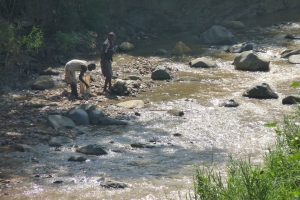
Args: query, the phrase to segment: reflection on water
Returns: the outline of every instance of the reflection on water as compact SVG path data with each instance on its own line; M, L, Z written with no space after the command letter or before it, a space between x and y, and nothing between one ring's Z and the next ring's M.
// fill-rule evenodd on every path
M40 144L34 147L34 152L21 153L12 152L6 155L7 160L13 160L24 163L22 167L14 166L10 168L3 166L9 172L16 173L15 168L19 170L17 173L31 176L30 180L22 181L11 188L6 189L12 199L180 199L184 199L188 189L192 187L192 177L195 171L193 166L214 162L217 169L224 171L228 155L236 157L250 157L253 162L260 162L267 146L273 144L275 135L274 128L263 126L267 123L283 121L283 115L289 113L293 107L282 105L281 101L284 96L297 94L299 89L288 87L292 82L299 80L300 69L298 65L290 65L286 59L281 59L278 53L288 45L293 47L299 45L299 41L291 41L287 43L283 36L287 33L297 33L299 26L295 24L291 26L282 27L280 31L271 28L257 29L255 33L250 36L245 33L245 37L256 43L256 48L264 51L271 61L271 70L267 72L247 72L235 70L232 61L236 55L223 53L215 48L200 48L202 42L180 39L193 49L201 49L199 55L208 55L212 59L216 60L219 67L212 69L198 69L190 68L185 61L168 59L170 68L178 70L178 77L193 77L192 81L178 81L174 80L170 82L161 81L161 87L154 88L152 92L140 94L137 98L150 101L145 109L131 110L125 113L130 117L131 125L124 127L117 126L101 127L78 127L86 133L77 137L72 144L58 148L51 148L46 144ZM248 88L258 82L267 82L278 95L280 99L265 100L251 99L242 97L242 93ZM69 163L68 158L73 155L82 155L75 152L76 147L95 143L104 146L108 153L104 156L87 156L88 160L83 163ZM160 48L172 49L178 38L169 36L169 40L162 43L156 41L147 48L142 44L135 46L147 50L138 52L139 56L146 54L153 56L153 50ZM127 183L129 187L123 190L111 190L100 187L101 181L111 179ZM218 106L221 101L233 99L241 105L237 108L226 108ZM185 112L183 117L170 116L166 111L171 109L177 109ZM117 54L116 65L121 68L123 59L130 59L131 55ZM145 144L148 148L134 148L129 145L135 143ZM141 113L140 117L135 116L134 111ZM54 184L55 181L63 181L62 184ZM101 104L115 103L115 100ZM189 59L197 55L192 55Z

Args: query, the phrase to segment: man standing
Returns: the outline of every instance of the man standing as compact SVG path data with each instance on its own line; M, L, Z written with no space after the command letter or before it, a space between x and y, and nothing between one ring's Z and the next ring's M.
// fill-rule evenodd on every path
M69 84L71 85L71 94L77 98L78 98L77 85L77 80L75 76L75 71L80 71L79 78L79 80L87 87L85 88L89 88L89 85L83 80L83 76L87 70L91 71L95 69L96 67L96 65L94 63L88 64L87 61L81 60L77 60L76 59L69 61L65 66L65 81Z
M107 38L103 44L101 51L101 61L100 61L102 73L105 78L104 88L103 91L106 91L107 85L108 85L109 90L111 87L111 80L113 75L112 66L113 56L114 50L114 46L113 42L115 38L115 34L112 32L110 32Z

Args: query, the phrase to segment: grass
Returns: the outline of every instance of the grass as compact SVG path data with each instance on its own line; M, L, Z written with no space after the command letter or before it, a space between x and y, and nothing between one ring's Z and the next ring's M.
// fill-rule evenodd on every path
M277 139L276 144L268 149L268 151L264 157L264 162L259 165L252 164L250 160L235 160L231 158L228 166L226 179L220 173L213 170L213 166L205 167L197 167L195 176L194 177L194 189L187 197L187 199L202 200L292 200L300 199L300 105L297 105L294 112L289 115L284 117L284 121L281 125L277 124L277 129L275 130L277 134ZM268 125L271 127L275 124L272 123Z

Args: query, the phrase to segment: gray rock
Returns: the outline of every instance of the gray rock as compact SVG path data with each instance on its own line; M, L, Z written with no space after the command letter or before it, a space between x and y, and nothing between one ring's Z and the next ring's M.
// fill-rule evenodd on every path
M171 78L171 77L167 69L163 66L157 66L155 70L153 71L151 75L151 79L156 80L166 80Z
M234 62L235 69L239 70L250 71L268 71L270 70L269 65L270 65L270 61L265 59L262 57L251 52L251 51L248 51L241 53L239 56L235 57Z
M202 58L198 58L193 60L189 62L189 64L191 67L200 68L213 68L217 67L216 62L211 60L204 57L200 57Z
M80 109L73 109L69 112L67 113L66 117L72 120L77 125L88 125L90 124L89 119L89 117L86 111L82 109L78 108Z
M296 50L288 49L286 50L285 50L280 53L282 58L288 58L292 55L295 55L300 54L300 49L294 49Z
M203 41L203 44L214 45L225 45L236 44L237 42L235 36L229 31L224 27L220 26L214 25L203 33L202 37Z
M87 158L82 156L74 157L76 156L72 156L67 160L70 161L79 162L83 162L87 160Z
M109 181L105 181L100 184L100 186L104 188L119 189L123 189L127 187L128 187L127 184L124 183L111 180L107 180Z
M96 155L106 155L107 153L100 145L96 144L92 144L90 145L86 145L88 146L81 147L77 149L76 148L76 152L83 153L83 154Z
M239 105L235 100L231 99L231 100L226 101L219 104L220 107L238 107Z
M54 82L52 78L49 76L39 76L34 82L32 85L32 89L35 90L40 90L49 89L53 87L54 86Z
M282 99L282 104L299 104L300 102L300 97L298 96L288 96Z
M142 80L141 76L139 75L130 75L126 76L125 80Z
M294 64L300 64L300 54L296 54L298 55L291 55L288 59L289 63Z
M58 147L63 146L63 144L69 143L73 142L73 140L67 137L59 136L57 137L52 138L49 142L48 141L49 146L54 147Z
M162 55L166 55L170 54L170 52L164 49L159 49L155 51L155 54Z
M245 91L243 94L244 97L254 98L263 99L277 99L278 97L278 95L274 92L273 91L267 83L262 83L257 85Z
M241 52L253 50L253 44L251 43L241 43L239 44L234 45L230 47L229 47L227 51L233 53L241 53Z
M167 113L174 116L183 116L184 114L184 112L176 109L171 109L173 110L168 110Z
M97 106L92 104L82 104L78 107L81 109L82 109L88 113L91 111L98 109L97 108Z
M134 47L131 43L127 42L123 42L119 47L120 50L123 51L130 51L134 49Z
M58 129L63 127L64 128L71 128L75 126L75 123L70 119L66 117L58 115L49 115L47 119L47 126L49 126L55 129Z
M90 124L94 125L98 125L101 124L101 121L104 116L104 114L102 110L94 110L90 111L88 115L89 115Z
M124 121L117 120L106 116L104 116L101 120L101 125L128 125L128 123Z

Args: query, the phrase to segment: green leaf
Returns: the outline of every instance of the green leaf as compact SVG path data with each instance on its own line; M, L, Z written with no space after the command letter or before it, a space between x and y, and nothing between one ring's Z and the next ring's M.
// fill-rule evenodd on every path
M266 127L275 127L277 124L277 122L271 122L273 123L267 123L263 125Z
M291 87L295 87L293 88L299 87L300 83L296 81L294 82L289 86Z

